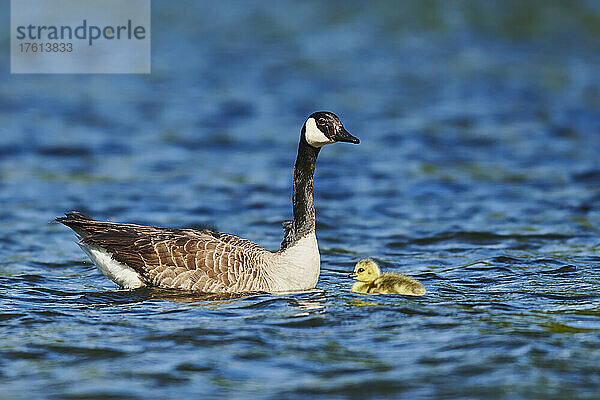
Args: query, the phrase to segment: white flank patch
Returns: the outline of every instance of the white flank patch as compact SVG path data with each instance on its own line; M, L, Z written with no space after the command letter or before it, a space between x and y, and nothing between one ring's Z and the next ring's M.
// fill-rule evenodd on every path
M311 146L319 148L324 145L333 143L335 142L330 139L317 127L316 122L314 118L309 118L305 124L305 136L306 140Z
M92 261L105 276L123 288L128 289L133 289L141 287L145 285L134 270L126 265L115 260L114 259L111 254L101 247L93 245L88 245L84 243L79 243L79 245Z

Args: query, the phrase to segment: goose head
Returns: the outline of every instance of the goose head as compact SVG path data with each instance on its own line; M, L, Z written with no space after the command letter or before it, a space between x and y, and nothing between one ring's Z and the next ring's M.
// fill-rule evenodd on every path
M349 277L354 278L362 282L369 283L373 282L373 281L382 274L378 265L374 260L370 259L364 259L355 264L354 272L349 275Z
M333 113L325 111L320 111L314 113L309 116L304 125L302 130L302 134L307 143L312 147L319 148L327 144L338 142L347 142L357 144L361 141L346 131L339 118Z

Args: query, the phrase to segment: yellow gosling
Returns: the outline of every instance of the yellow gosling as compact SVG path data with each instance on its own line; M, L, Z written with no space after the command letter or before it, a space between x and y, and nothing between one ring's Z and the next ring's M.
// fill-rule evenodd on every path
M348 276L359 280L352 285L352 291L359 293L378 294L395 294L421 296L426 293L425 287L418 281L408 276L392 273L381 273L379 266L373 259L363 259L356 264L353 273Z

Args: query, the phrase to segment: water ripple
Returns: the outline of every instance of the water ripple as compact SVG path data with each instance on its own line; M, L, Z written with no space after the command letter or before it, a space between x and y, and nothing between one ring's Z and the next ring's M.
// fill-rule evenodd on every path
M533 7L526 2L354 2L347 8L336 2L289 2L255 3L181 1L179 7L159 0L152 1L152 75L3 75L0 87L0 312L0 398L23 399L306 398L518 399L523 398L592 399L600 394L599 305L600 224L598 151L600 147L598 6L593 2L551 2L548 7ZM73 208L102 219L181 228L206 228L235 233L276 250L282 238L281 221L290 219L292 169L301 124L309 113L323 107L337 111L349 131L361 138L360 146L335 144L320 151L314 189L322 269L316 290L302 293L219 295L152 289L120 290L91 265L68 229L48 221ZM346 277L359 258L376 257L386 270L410 275L426 284L426 296L362 295L351 292L352 280ZM0 53L8 66L9 51Z

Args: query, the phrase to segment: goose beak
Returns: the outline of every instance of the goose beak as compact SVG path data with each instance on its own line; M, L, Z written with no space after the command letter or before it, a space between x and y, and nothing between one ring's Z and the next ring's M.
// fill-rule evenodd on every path
M347 132L343 126L341 126L335 133L333 139L337 142L347 142L357 144L361 143L360 142L360 140L356 137Z
M357 274L353 272L354 273L351 273L346 277L351 278L357 278Z

